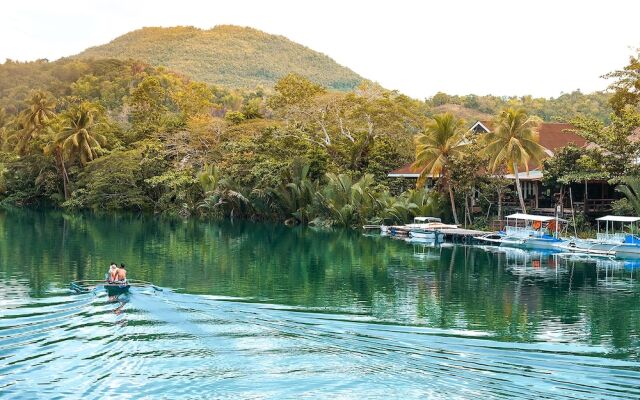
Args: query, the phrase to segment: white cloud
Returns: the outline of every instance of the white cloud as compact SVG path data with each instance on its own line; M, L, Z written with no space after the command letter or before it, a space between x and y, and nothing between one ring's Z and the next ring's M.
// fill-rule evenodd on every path
M178 2L102 0L98 1L55 1L10 2L3 5L5 23L0 25L0 59L9 58L23 60L42 58L55 59L80 52L87 47L104 43L128 31L145 26L193 25L206 29L219 24L250 26L284 36L328 55L366 77L415 97L422 98L440 91L458 94L532 94L538 96L553 96L580 88L584 92L604 89L607 83L599 76L625 65L634 48L640 46L640 33L634 20L640 9L640 3L615 0L600 2L543 0L524 2L502 1L457 1L435 2L401 0L389 1L260 1L238 0L231 2L183 0Z

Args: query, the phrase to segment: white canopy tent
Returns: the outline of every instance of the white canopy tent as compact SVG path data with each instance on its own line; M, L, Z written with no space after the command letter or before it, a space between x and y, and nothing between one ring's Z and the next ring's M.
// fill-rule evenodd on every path
M621 222L626 222L630 223L632 222L636 222L640 220L640 217L637 217L619 216L608 215L606 216L595 219L598 221L602 221Z
M609 226L611 226L611 231L615 233L614 223L619 221L621 230L623 233L625 224L630 224L631 232L634 232L634 222L640 221L640 217L619 216L609 215L606 216L595 219L598 221L598 233L600 233L600 223L601 221L605 222L605 231L608 235L609 231Z
M520 213L517 213L506 216L507 219L511 219L531 221L535 221L546 222L554 220L557 220L563 222L567 222L566 220L554 217L528 214Z

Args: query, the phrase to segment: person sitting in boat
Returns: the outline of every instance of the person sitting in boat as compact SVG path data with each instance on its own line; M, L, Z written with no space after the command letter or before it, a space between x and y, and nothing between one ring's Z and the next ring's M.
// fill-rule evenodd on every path
M117 270L118 268L116 263L114 262L112 262L109 269L108 273L106 275L106 281L108 282L112 282L116 280Z
M119 268L117 268L114 282L117 283L126 283L127 281L126 272L126 268L124 263L121 263Z

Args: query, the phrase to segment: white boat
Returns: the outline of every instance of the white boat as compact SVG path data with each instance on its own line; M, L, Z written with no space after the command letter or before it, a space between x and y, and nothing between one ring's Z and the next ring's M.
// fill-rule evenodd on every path
M638 227L636 223L640 221L640 217L632 217L607 215L596 219L598 228L595 239L581 239L575 238L569 239L563 249L579 252L620 256L635 256L640 257L640 238L633 232L637 232ZM601 230L601 223L605 224L604 231ZM619 230L615 229L619 223Z
M404 226L409 229L409 237L419 239L434 240L440 242L444 240L444 233L441 231L448 229L455 229L459 226L455 225L443 224L440 218L432 217L415 217L413 223Z
M418 229L414 229L409 232L409 237L411 238L428 240L432 240L440 242L444 239L444 234L440 232L435 230Z
M516 213L506 217L507 223L504 231L493 233L478 237L475 239L485 242L503 246L518 247L530 249L544 249L557 250L559 246L568 244L568 241L559 237L560 228L560 224L566 224L566 220L555 217L544 216L520 213Z

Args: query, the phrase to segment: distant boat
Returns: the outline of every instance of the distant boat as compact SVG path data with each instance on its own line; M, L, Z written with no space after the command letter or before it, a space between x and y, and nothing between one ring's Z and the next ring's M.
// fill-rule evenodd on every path
M633 217L608 215L597 219L596 218L598 229L595 239L583 239L575 238L569 239L562 249L572 251L590 253L607 255L640 257L640 238L634 232L638 230L637 222L640 221L640 217ZM605 223L604 232L601 230L601 222ZM616 226L619 222L619 230L616 230Z
M445 229L454 229L458 227L457 225L451 225L443 224L440 218L420 216L414 218L413 223L400 226L395 226L391 227L391 233L397 235L407 235L411 238L427 240L434 240L439 242L444 239L444 235L441 231Z
M409 231L409 237L411 238L428 240L432 240L440 242L444 239L444 234L435 230L421 229L413 229Z
M504 230L496 233L492 233L477 237L476 239L484 242L502 246L519 247L529 249L540 249L559 250L559 247L568 244L568 240L559 238L560 224L567 224L566 220L555 217L544 216L520 213L516 213L506 217L507 223Z

